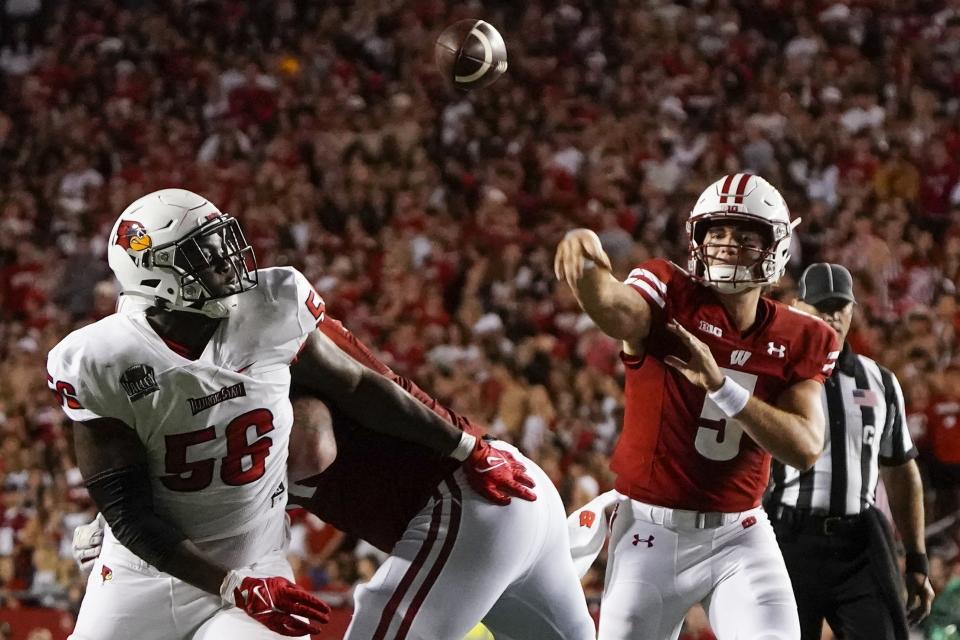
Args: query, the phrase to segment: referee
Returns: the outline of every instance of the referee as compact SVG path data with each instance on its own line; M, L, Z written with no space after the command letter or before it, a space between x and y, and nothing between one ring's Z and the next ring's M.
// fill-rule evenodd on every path
M870 359L854 353L846 342L855 302L850 273L841 265L818 263L807 268L802 275L796 307L823 319L836 330L843 346L833 376L826 381L821 397L827 421L824 450L814 467L803 472L774 460L770 490L764 502L779 542L795 592L803 640L819 640L825 618L837 638L871 640L907 640L907 623L916 624L929 613L934 594L929 581L923 529L922 485L914 458L917 454L907 430L902 391L893 374ZM906 549L906 611L892 536L886 519L875 507L876 486L881 473L889 499L891 510Z

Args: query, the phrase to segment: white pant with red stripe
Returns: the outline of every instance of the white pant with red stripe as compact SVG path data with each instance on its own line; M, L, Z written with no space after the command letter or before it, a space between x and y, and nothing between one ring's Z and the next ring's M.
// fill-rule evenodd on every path
M498 640L595 640L595 630L570 554L564 507L549 477L537 466L506 443L496 442L492 445L509 451L524 464L536 484L537 501L529 502L514 498L509 506L495 506L469 488L461 470L440 484L434 496L411 522L387 561L379 569L371 581L357 588L355 614L344 640L461 640L481 619Z
M721 524L714 528L696 528L697 517L694 512L669 509L646 504L621 495L611 526L606 577L599 630L599 640L668 640L677 638L686 612L696 603L701 603L708 613L711 626L719 640L799 640L800 632L796 603L783 559L765 512L759 507L744 512L722 514Z

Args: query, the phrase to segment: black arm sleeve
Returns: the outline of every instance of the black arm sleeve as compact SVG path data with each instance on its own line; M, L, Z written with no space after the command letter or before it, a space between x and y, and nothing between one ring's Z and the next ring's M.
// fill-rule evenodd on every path
M142 465L132 465L116 469L106 470L87 479L85 484L93 500L103 514L115 537L132 552L158 569L165 571L165 563L175 549L186 537L182 532L157 516L153 509L152 492L146 467Z

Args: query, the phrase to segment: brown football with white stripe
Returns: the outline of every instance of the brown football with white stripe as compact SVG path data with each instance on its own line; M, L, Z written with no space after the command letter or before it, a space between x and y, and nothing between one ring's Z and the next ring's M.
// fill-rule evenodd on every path
M439 70L446 80L458 90L467 91L488 86L501 76L507 69L507 55L505 43L500 33L490 24L482 20L469 19L459 21L446 28L438 37L435 43L435 59Z

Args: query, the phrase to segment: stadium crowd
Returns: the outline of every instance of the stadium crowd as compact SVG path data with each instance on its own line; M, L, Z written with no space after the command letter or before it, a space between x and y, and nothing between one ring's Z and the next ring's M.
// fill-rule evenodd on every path
M239 0L5 0L0 17L0 370L0 608L39 604L76 611L85 587L70 554L71 530L94 515L72 456L69 426L48 392L42 371L47 350L73 328L112 313L117 291L104 256L109 226L128 203L154 189L176 185L196 191L240 219L261 265L292 265L303 271L326 299L328 311L383 354L392 366L529 454L550 474L571 509L612 486L606 462L621 419L622 374L618 345L600 334L552 272L553 249L566 229L583 225L598 230L620 276L647 256L665 255L686 266L685 216L700 190L725 172L754 171L778 186L801 223L790 272L794 277L811 261L839 261L855 273L858 302L852 345L897 372L905 391L912 434L921 450L939 615L960 610L960 530L955 519L960 507L960 311L960 0L678 1L543 0L526 2ZM464 96L449 90L433 65L433 39L443 26L465 17L482 17L503 31L511 69L490 89ZM373 574L379 554L302 514L294 514L293 555L299 582L348 605L351 587ZM592 604L597 606L604 572L600 562L584 581ZM789 277L770 295L789 301L796 291ZM703 621L689 619L688 637L709 638ZM935 615L926 629L932 638L951 620Z

